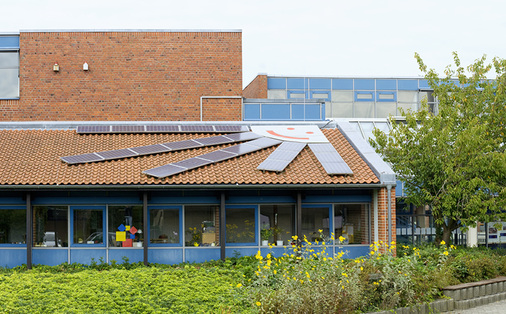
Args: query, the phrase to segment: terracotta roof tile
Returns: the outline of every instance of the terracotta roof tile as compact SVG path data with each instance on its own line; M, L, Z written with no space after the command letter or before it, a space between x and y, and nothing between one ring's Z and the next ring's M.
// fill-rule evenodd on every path
M142 171L170 163L182 160L234 145L230 144L166 153L85 164L69 165L61 161L59 157L79 154L185 140L193 138L212 136L207 134L99 134L81 135L72 130L0 130L0 184L5 185L121 185L186 184L190 185L201 184L356 184L379 183L379 180L337 129L325 129L323 132L353 171L353 175L328 175L309 148L305 148L283 172L278 173L256 170L256 167L276 148L273 147L182 173L163 179L158 179L142 174Z

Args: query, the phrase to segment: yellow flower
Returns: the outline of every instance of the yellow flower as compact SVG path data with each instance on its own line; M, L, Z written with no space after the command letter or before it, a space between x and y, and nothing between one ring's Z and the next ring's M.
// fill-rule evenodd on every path
M237 284L237 288L239 288L243 286L241 285L243 284L239 283Z
M345 273L342 273L343 276L347 277L349 276Z
M198 247L199 245L196 241L194 244L195 247Z
M448 256L449 253L447 252L449 251L445 251L443 254L446 256Z
M442 245L446 245L446 243L443 239L443 242L442 240L440 244Z
M255 304L258 306L261 306L261 302L257 301Z
M292 236L293 241L294 240L297 240L299 238L297 237L299 236L296 235Z
M319 229L318 232L321 233L324 231L321 229Z

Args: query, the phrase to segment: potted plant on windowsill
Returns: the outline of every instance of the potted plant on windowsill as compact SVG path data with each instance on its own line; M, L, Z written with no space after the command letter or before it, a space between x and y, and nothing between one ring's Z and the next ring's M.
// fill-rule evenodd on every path
M273 236L276 241L276 245L279 246L283 246L283 241L280 236L283 231L284 231L283 229L278 227L279 226L274 226L269 229L272 231Z
M261 229L260 233L261 235L262 242L262 246L268 246L268 242L273 233L271 229L271 228L267 229Z

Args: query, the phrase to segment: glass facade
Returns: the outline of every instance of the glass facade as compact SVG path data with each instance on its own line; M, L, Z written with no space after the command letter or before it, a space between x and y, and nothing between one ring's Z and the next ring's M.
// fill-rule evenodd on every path
M19 97L19 53L16 51L0 51L0 99L5 98L10 99Z
M330 238L330 207L326 206L312 205L314 206L302 207L301 236L309 241L313 242L318 241L320 242L326 239Z
M144 233L143 220L143 213L142 206L139 205L135 206L109 206L108 211L108 231L110 235L109 247L142 247L143 237Z
M33 243L35 247L68 247L68 206L34 206L33 209L34 237Z
M300 78L278 77L268 77L268 99L289 99L293 98L316 99L325 99L325 118L386 118L390 115L397 116L401 115L401 110L419 110L423 99L427 100L430 108L435 109L435 101L425 79L407 79L343 78Z
M104 224L103 209L73 209L73 244L83 244L94 245L92 244L104 245L105 241L104 236Z
M219 206L213 205L202 205L200 206L185 206L184 210L185 212L185 245L194 247L201 246L215 246L219 245Z
M0 209L0 244L26 244L26 209L7 209Z
M370 212L368 204L336 204L334 207L334 236L337 242L340 237L344 238L343 244L370 244Z
M255 220L256 214L256 206L249 207L245 206L243 207L230 207L226 209L226 243L244 243L244 244L248 243L255 244L256 236Z
M158 207L156 208L152 208L149 210L150 220L149 219L150 225L149 231L150 233L150 243L155 244L178 244L181 242L180 225L180 209L177 207Z
M294 214L295 206L291 205L260 205L260 223L261 229L260 233L262 241L269 241L267 242L281 245L287 245L291 243L292 236L295 235L294 222Z

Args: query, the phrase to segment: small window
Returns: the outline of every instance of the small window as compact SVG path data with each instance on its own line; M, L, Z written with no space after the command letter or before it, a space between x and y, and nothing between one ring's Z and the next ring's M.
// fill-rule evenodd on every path
M374 101L374 92L355 92L355 101Z
M330 206L309 205L302 208L302 213L301 228L303 238L302 240L306 239L309 241L314 242L318 241L321 242L330 237Z
M0 207L0 245L24 245L26 240L26 209L21 208L5 207Z
M233 244L237 244L256 245L256 215L257 207L255 206L247 207L249 206L231 206L226 208L226 243Z
M35 225L34 232L34 247L68 247L68 206L33 206L34 224Z
M185 206L185 246L196 247L202 246L206 247L219 245L219 206L213 205L202 205L198 206Z
M73 244L82 245L88 245L105 246L106 240L104 237L105 226L104 221L104 209L95 207L87 207L85 208L72 208L73 218ZM109 238L110 242L111 238Z
M394 92L377 92L377 101L382 102L395 102L396 100L396 93Z
M109 206L108 213L108 226L109 234L111 235L109 243L109 247L142 247L144 237L143 214L142 205L137 205L135 206Z
M369 244L370 239L369 234L369 208L368 204L340 204L334 206L334 231L336 242L339 242L340 237L344 238L344 244Z
M161 207L157 206L155 207L151 207L149 211L149 218L150 226L149 231L150 243L164 245L181 245L181 234L180 207Z
M290 245L292 237L295 234L294 229L294 205L261 205L260 213L261 235L261 240L281 245Z
M19 98L19 52L0 51L0 98Z

